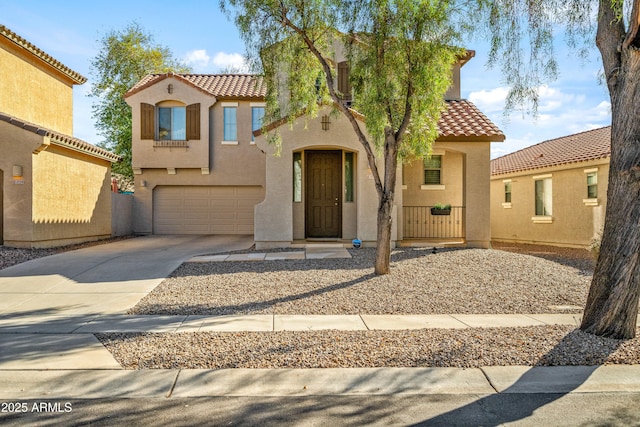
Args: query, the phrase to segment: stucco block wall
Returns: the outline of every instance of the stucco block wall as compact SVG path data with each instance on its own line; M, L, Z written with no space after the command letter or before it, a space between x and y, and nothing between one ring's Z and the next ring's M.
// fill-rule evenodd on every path
M604 223L609 168L608 161L583 162L561 167L540 169L519 174L493 176L491 182L491 219L492 239L497 241L555 245L560 246L587 247L596 234L600 231ZM535 177L551 174L552 183L552 223L536 223L532 219L535 215ZM596 205L583 202L587 197L586 170L596 169L598 174L598 201ZM510 205L504 205L504 180L511 180L512 201Z
M112 192L111 195L112 210L111 225L111 235L115 237L124 236L132 235L133 203L133 195L129 194L121 194Z
M55 131L69 135L73 134L73 118L72 81L61 76L51 68L5 39L0 37L0 93L0 111Z

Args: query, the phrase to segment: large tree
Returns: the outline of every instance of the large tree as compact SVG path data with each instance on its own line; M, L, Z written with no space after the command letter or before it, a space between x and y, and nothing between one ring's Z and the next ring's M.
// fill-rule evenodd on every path
M422 154L433 139L439 108L434 98L443 94L442 84L447 82L454 52L446 44L455 41L455 30L471 29L489 35L491 46L489 64L500 67L510 88L506 108L527 105L537 108L537 87L558 75L553 46L559 31L564 32L568 45L579 56L593 47L593 38L602 58L604 78L611 98L612 122L611 153L607 209L601 247L581 326L586 332L618 338L635 337L640 292L640 101L640 0L359 0L301 0L293 1L222 0L220 5L233 7L236 21L251 51L255 53L268 46L265 72L272 97L277 97L278 76L276 65L284 63L292 77L288 82L294 104L283 110L271 109L275 115L305 110L312 113L317 110L309 99L317 95L307 83L317 75L319 65L329 97L351 122L367 152L379 197L377 273L388 273L388 244L397 154L405 151ZM354 107L364 114L371 141L360 129L352 111L343 106L335 89L335 71L329 61L330 46L325 37L334 28L341 29L347 35L341 39L345 46L355 47L351 62L358 102ZM380 174L375 161L375 148L381 146L383 151L384 175ZM428 129L422 140L412 129ZM294 94L299 88L306 94Z
M131 156L132 131L131 116L131 109L125 101L123 95L147 74L153 73L178 72L189 72L190 68L173 58L172 52L168 48L155 43L153 36L147 32L138 23L133 23L121 30L111 30L99 42L99 54L91 61L91 74L93 78L90 95L96 99L92 108L97 129L105 139L100 145L123 157L123 161L113 166L114 171L132 177Z
M520 0L498 0L485 2L486 21L492 40L491 60L502 67L512 88L508 103L512 105L536 99L536 87L543 81L556 76L556 66L553 53L554 30L564 29L570 47L583 51L593 45L593 38L602 58L603 74L610 95L612 117L611 152L606 217L600 252L580 328L593 334L618 338L631 338L635 336L640 294L640 23L640 0ZM522 48L523 38L528 41L526 50Z
M455 47L456 35L449 23L449 8L435 5L428 1L368 1L222 0L222 8L233 13L252 60L264 73L268 87L266 119L277 120L287 116L292 121L302 115L315 116L322 104L329 104L347 118L365 151L378 196L376 274L389 274L393 204L399 155L421 157L427 155L431 145L437 136L437 124L441 111L445 108L444 95L451 83L451 68L462 51ZM334 46L337 42L347 54L354 104L349 108L338 88Z

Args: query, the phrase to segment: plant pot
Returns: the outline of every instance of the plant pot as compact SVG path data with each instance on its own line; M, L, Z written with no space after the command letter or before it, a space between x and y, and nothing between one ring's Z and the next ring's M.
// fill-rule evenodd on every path
M451 209L443 209L431 208L430 211L431 211L431 215L450 215L451 211Z

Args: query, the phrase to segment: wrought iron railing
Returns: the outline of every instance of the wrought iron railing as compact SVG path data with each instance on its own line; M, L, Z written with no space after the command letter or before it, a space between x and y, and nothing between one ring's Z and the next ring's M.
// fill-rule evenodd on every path
M432 238L436 239L447 238L465 238L464 223L464 206L453 206L448 214L432 214L432 206L403 206L403 237L406 239L423 239Z

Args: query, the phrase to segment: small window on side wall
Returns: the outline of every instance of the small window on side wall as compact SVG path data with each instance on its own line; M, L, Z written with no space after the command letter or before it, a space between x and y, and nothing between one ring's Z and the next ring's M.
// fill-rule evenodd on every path
M511 203L511 182L504 182L504 203Z
M423 163L424 171L424 185L438 185L442 184L441 179L442 159L442 155L434 155L427 159L424 159Z
M598 196L598 177L597 172L591 172L586 174L587 182L587 199L596 199Z
M256 106L252 107L252 132L259 130L262 128L262 124L265 112L265 108L263 107L254 107ZM252 133L251 140L252 141L254 141L254 137Z
M551 178L546 178L544 179L540 179L535 181L535 216L552 216L552 182Z

